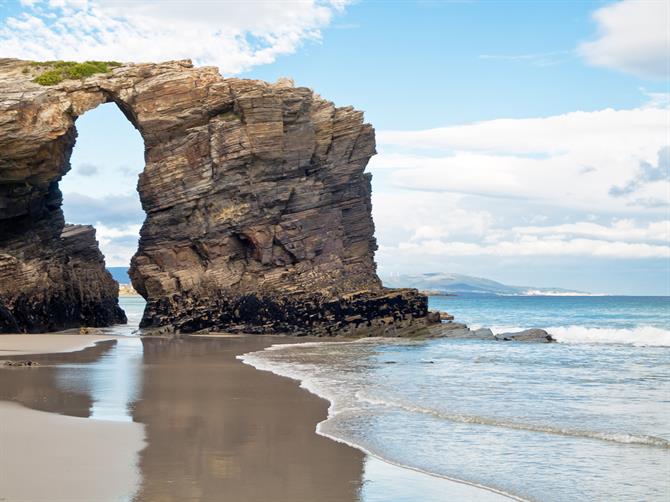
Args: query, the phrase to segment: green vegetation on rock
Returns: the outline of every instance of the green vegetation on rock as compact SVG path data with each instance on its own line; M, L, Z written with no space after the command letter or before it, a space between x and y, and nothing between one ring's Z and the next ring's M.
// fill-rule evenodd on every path
M113 68L121 66L121 63L114 61L86 61L81 63L69 61L62 61L31 62L31 66L37 67L41 70L46 70L33 79L33 82L45 86L55 85L67 79L79 79L91 76L98 73L107 73Z

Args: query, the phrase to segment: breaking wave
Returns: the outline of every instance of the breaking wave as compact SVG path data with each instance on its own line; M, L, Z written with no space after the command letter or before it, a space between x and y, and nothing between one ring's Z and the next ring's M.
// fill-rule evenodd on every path
M589 327L572 325L573 326L555 327L550 327L545 329L560 342L567 343L610 344L627 344L637 346L651 346L670 347L670 330L665 329L653 326L639 326L632 328L593 328Z

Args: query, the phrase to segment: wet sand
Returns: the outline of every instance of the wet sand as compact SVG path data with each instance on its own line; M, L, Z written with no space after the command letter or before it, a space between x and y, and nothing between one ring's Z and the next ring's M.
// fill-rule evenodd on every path
M137 379L138 392L126 405L134 423L76 419L71 416L88 417L103 396L97 395L95 381L111 379L103 370L120 348L115 340L75 353L29 357L41 364L35 368L0 368L0 399L14 403L1 403L3 434L15 435L23 440L3 442L3 457L13 468L0 464L4 474L0 486L0 500L54 500L63 493L61 500L114 500L107 495L134 489L133 480L112 475L115 468L133 466L133 446L125 438L127 427L143 427L147 445L134 443L141 480L134 500L333 501L358 500L364 457L363 453L315 434L315 424L326 417L328 403L299 388L295 382L256 370L235 359L237 355L266 347L272 343L297 341L272 337L194 338L184 339L149 338L118 341L137 344L139 367L126 372ZM108 484L92 475L101 488L100 497L93 497L86 491L89 468L95 473L109 468ZM38 483L28 483L27 479L37 479L37 466L51 473ZM107 455L107 446L119 445L115 455ZM38 412L26 407L68 415L62 416ZM90 442L93 430L103 443ZM33 455L40 455L40 462L31 464ZM58 462L60 466L49 467L50 462ZM83 456L80 445L89 453ZM37 442L43 448L32 449ZM76 432L81 427L81 438Z
M139 423L91 420L32 410L15 403L0 402L0 415L2 422L0 429L0 500L15 501L67 501L126 500L133 495L139 482L139 473L136 466L138 452L144 445L144 427Z
M138 498L142 500L319 501L358 501L364 456L361 452L315 434L315 425L326 417L328 403L299 388L295 382L259 371L236 360L237 355L263 348L280 340L275 337L195 338L187 340L143 339L145 372L141 399L135 408L133 417L147 425L148 446L141 454L140 464L144 477ZM295 343L295 338L284 340Z

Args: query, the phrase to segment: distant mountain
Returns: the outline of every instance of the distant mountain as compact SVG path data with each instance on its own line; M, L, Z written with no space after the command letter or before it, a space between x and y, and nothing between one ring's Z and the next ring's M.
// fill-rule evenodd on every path
M492 280L464 275L448 273L426 273L422 274L409 274L386 276L381 276L384 286L396 288L408 287L443 294L480 294L538 296L573 296L590 295L589 293L561 288L541 288L506 285ZM115 280L121 284L130 284L130 279L128 275L128 267L106 267Z
M107 269L111 274L114 279L120 284L130 284L130 278L128 274L129 267L107 267Z
M464 275L448 273L423 273L425 274L383 276L382 281L386 287L409 287L421 290L445 294L490 294L497 295L550 296L567 296L590 295L588 293L560 288L541 288L506 285L492 280Z

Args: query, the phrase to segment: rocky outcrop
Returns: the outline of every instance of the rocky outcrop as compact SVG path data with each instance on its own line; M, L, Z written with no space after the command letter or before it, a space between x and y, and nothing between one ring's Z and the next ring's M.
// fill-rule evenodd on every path
M108 326L115 323L126 323L126 316L118 304L118 285L104 268L104 259L98 248L93 227L80 225L65 225L59 228L49 228L45 227L54 232L49 239L40 239L40 235L31 233L29 242L24 241L25 234L21 228L10 229L5 226L0 257L0 332L43 332L82 326Z
M509 332L496 335L495 334L496 340L526 342L545 342L547 343L556 341L548 332L542 329L533 328L535 329L529 329L518 332Z
M307 88L295 87L285 80L272 85L261 81L221 78L216 68L195 68L187 61L122 66L79 80L66 80L51 87L33 83L37 66L17 60L0 60L0 330L16 325L24 332L80 325L100 326L122 320L116 301L117 287L106 273L90 227L78 231L64 226L58 182L67 172L76 136L75 118L104 102L115 102L141 134L145 144L146 165L137 186L146 217L130 272L134 288L148 301L141 326L148 329L169 326L184 332L206 329L261 333L335 333L380 334L416 329L426 322L427 299L413 290L385 290L376 275L374 227L371 215L370 175L363 172L375 150L374 131L358 110L336 107Z
M420 336L435 338L446 338L499 341L533 342L546 343L551 343L556 341L549 333L541 329L530 329L517 332L509 332L498 334L494 334L492 330L488 328L480 328L472 331L468 326L462 323L452 322L442 322L442 323L429 326L428 328L420 332Z

